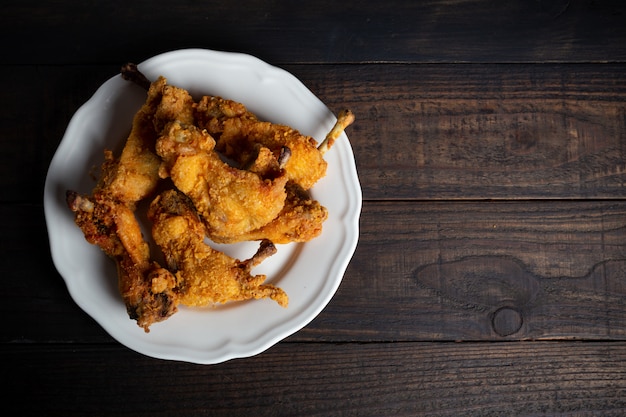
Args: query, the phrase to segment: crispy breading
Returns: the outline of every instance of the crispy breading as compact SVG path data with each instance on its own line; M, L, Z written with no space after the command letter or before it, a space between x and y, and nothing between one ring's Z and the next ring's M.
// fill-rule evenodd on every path
M213 238L219 243L233 243L246 241L267 239L277 244L285 244L295 242L305 242L319 236L322 231L322 226L328 216L328 210L297 184L289 181L285 187L287 194L284 207L275 219L262 227L240 235L224 238Z
M177 311L178 299L175 278L170 272L151 260L149 247L143 239L140 229L134 214L126 205L115 201L105 194L97 192L92 196L81 196L77 193L69 191L67 195L67 204L75 214L75 222L82 230L87 241L100 247L104 253L116 262L118 273L118 287L130 318L135 319L138 325L147 332L152 324L166 319Z
M227 157L232 159L243 165L256 153L255 146L261 145L271 150L274 154L278 154L283 147L290 148L291 156L284 167L289 179L297 183L305 189L309 189L321 178L326 174L327 164L322 155L317 149L317 143L314 138L303 135L291 127L259 120L240 103L218 97L205 96L198 103L196 107L196 118L200 127L205 129L217 139L216 149Z
M209 236L218 239L222 237L237 236L254 230L268 223L275 218L283 208L286 195L285 186L287 179L281 171L266 178L254 172L233 167L224 162L214 150L215 141L210 135L194 126L184 126L175 121L167 127L157 142L157 152L164 162L163 175L169 175L177 189L189 196L205 222Z
M160 179L158 173L161 162L154 149L159 127L173 120L193 121L192 108L193 101L186 91L167 86L164 78L159 78L149 89L146 101L135 115L130 133L119 158L115 158L112 151L105 150L105 160L101 168L100 178L90 196L81 196L72 190L67 192L67 204L75 215L75 222L82 230L87 241L98 246L117 263L118 271L118 286L130 317L147 332L152 324L165 319L177 311L178 299L175 279L171 273L151 260L150 248L141 233L141 229L135 214L137 204L154 192Z
M205 243L204 226L189 198L175 190L167 190L160 195L152 202L148 215L152 223L152 233L156 243L163 251L168 266L177 278L181 303L190 306L206 306L250 299L271 298L282 306L288 306L288 297L284 291L272 285L263 284L267 277L263 275L251 275L250 269L275 252L275 247L268 241L262 243L259 251L252 259L240 261L212 248Z
M334 141L355 118L350 112L340 114L336 125L319 147L315 140L287 126L261 121L241 103L206 95L197 104L186 90L169 85L163 76L151 83L132 65L123 68L124 76L149 89L146 100L135 116L130 133L118 159L107 149L98 182L90 196L82 196L72 190L67 192L67 203L88 242L99 246L117 264L119 289L130 317L147 332L152 324L165 319L176 312L179 304L201 306L252 299L271 298L283 307L288 305L288 296L282 289L265 283L266 275L252 275L250 270L276 251L275 243L305 242L319 235L329 212L307 192L326 172L327 164L323 157ZM153 238L164 256L166 265L158 264L142 234L135 212L140 202L152 197L159 188L167 188L152 201L147 214ZM241 261L230 257L206 244L205 236L220 244L254 240L260 241L258 252L248 260Z
M160 132L167 123L176 120L186 123L193 123L193 100L187 91L167 85L165 78L161 77L151 85L145 102L135 116L133 120L133 126L118 160L114 159L111 151L106 151L106 165L117 165L103 169L101 188L106 188L112 198L131 205L150 195L156 187L159 180L158 171L161 161L155 151L155 143Z

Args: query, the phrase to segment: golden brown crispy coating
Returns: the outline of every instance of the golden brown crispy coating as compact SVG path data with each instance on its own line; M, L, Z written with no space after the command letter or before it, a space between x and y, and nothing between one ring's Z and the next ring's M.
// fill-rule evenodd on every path
M179 283L180 303L191 306L204 306L251 299L270 298L282 306L287 306L288 298L285 292L275 286L262 284L266 279L266 275L250 275L250 269L275 251L274 245L267 241L262 244L258 253L253 258L242 262L212 248L205 243L204 226L190 200L183 194L175 190L168 190L159 195L152 203L148 214L153 226L152 233L155 241L165 255L168 266L175 274Z
M165 78L161 77L150 86L146 101L134 117L133 126L118 160L114 160L112 153L107 150L105 164L109 165L103 171L101 188L106 188L113 199L129 204L133 204L152 194L159 180L158 171L161 162L155 151L155 142L164 125L174 120L179 120L184 123L193 123L193 98L184 90L167 85Z
M258 120L256 115L252 113L241 103L215 96L203 96L195 107L195 116L199 127L206 129L214 137L219 140L224 129L224 123L227 119L236 118L241 119Z
M328 215L327 209L311 197L309 193L297 184L289 181L286 186L287 197L283 208L276 218L267 224L257 229L241 235L222 239L214 238L218 243L234 243L238 242L267 239L277 244L285 244L293 242L306 242L320 235L322 231L322 226Z
M299 184L305 189L309 189L321 178L326 174L327 163L323 158L323 154L317 150L317 143L314 138L303 135L291 127L258 120L255 115L251 113L240 103L218 97L205 96L198 103L196 107L196 117L199 126L205 129L217 139L216 149L227 157L232 159L243 165L252 158L256 151L256 146L261 145L269 149L277 156L285 146L290 149L291 155L284 167L289 179Z
M116 262L118 273L118 286L130 317L147 332L152 324L166 319L177 311L178 295L174 289L176 284L174 276L151 260L148 245L143 239L139 226L132 211L126 205L116 202L105 194L97 192L91 197L81 196L74 192L68 191L67 196L67 204L75 214L75 222L82 230L87 241L100 247L104 253Z
M284 307L289 298L280 288L265 284L265 275L251 275L250 270L276 251L274 243L304 242L318 236L328 215L327 210L306 191L325 175L327 165L322 156L354 118L350 112L340 114L336 125L319 147L316 141L287 126L261 121L241 103L207 95L197 104L186 90L171 85L161 76L151 84L131 65L124 73L148 88L147 100L134 117L131 132L118 159L107 149L100 179L90 196L81 196L72 191L67 191L67 202L87 240L98 246L117 263L118 285L129 315L148 333L151 324L165 319L177 311L178 304L200 306L259 298L271 298ZM163 179L169 177L176 189L162 192L151 204L148 214L153 236L165 256L167 270L153 260L135 215L137 204L152 195ZM217 243L232 243L247 240L260 240L259 250L251 259L240 261L211 248L204 241L206 234Z
M225 163L214 150L215 141L206 131L202 131L193 125L187 127L175 122L168 125L157 142L157 152L164 162L161 174L170 176L176 188L189 196L205 223L210 237L217 239L241 235L264 225L274 219L283 208L286 196L285 185L288 178L281 172L277 172L270 176L264 177L255 172L232 167Z
M129 315L147 332L151 324L165 319L177 310L178 299L175 289L176 283L172 274L151 260L149 246L143 238L135 213L137 203L153 193L159 181L158 173L161 162L155 151L155 144L160 128L172 120L193 121L193 101L187 92L167 85L164 78L159 78L149 89L146 101L134 117L132 128L119 158L115 158L111 151L105 150L105 160L101 168L101 176L91 196L81 196L72 191L67 191L67 204L75 214L75 222L82 230L87 241L98 246L117 263L118 271L118 286Z
M298 131L287 126L275 124L268 122L252 121L248 119L232 118L224 121L224 130L218 144L218 150L229 157L234 158L238 155L248 155L250 144L260 144L275 152L279 152L281 148L286 147L290 149L291 155L284 168L287 173L288 179L298 184L303 188L308 190L320 179L326 175L327 164L322 155L317 149L317 142L311 137L302 135Z

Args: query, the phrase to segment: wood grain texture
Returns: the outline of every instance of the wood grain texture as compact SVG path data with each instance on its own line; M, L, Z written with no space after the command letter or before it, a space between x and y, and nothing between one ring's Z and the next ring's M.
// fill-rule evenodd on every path
M0 164L0 176L2 183L0 190L0 202L41 203L45 178L50 162L74 113L94 94L99 86L119 71L119 66L91 67L82 66L70 67L0 66L0 77L8 81L2 91L3 98L0 102L0 145L3 164Z
M333 68L320 84L313 80L312 88L333 108L351 107L360 122L347 131L355 152L365 199L490 199L621 198L625 197L626 165L626 110L624 99L626 79L620 66L538 65L470 65L370 65ZM302 72L306 80L306 68Z
M622 344L566 342L554 343L486 343L436 344L422 343L364 344L279 344L260 356L228 362L211 367L153 360L115 346L50 346L42 353L42 346L0 346L1 355L10 366L7 376L11 382L5 392L4 408L24 415L103 416L225 416L253 414L257 416L418 416L504 416L522 415L621 416L626 408L626 352Z
M141 51L135 59L145 59L160 52L185 47L198 47L254 53L276 63L404 62L623 62L626 58L625 3L615 0L553 0L529 1L455 0L411 2L399 0L360 3L324 1L308 2L245 0L237 2L236 12L228 3L186 0L168 3L157 11L149 0L93 2L56 1L46 8L36 0L11 0L4 2L0 23L1 38L20 40L6 43L0 63L14 65L33 64L110 63Z
M543 202L415 203L371 203L363 207L361 236L357 250L337 295L318 319L300 333L300 337L310 336L314 340L324 340L328 328L337 337L363 341L388 340L449 340L570 339L626 339L626 288L624 278L626 271L626 205L622 202Z
M467 0L316 2L245 0L235 2L134 0L86 1L7 0L0 15L0 34L5 40L0 65L0 256L3 272L0 349L0 367L5 384L3 409L15 415L76 416L475 416L626 416L626 2L615 0ZM293 73L334 112L349 106L358 118L348 130L364 195L358 246L338 291L320 315L306 327L258 356L206 366L147 358L120 345L74 303L50 257L41 200L47 167L74 112L126 61L139 62L163 51L194 47L249 53Z

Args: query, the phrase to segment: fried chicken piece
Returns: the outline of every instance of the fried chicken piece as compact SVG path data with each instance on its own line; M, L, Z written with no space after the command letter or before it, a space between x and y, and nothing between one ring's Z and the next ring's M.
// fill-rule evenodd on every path
M285 167L289 179L297 183L306 190L310 189L314 184L326 174L327 164L323 158L324 154L332 145L341 132L355 120L352 112L346 111L340 113L337 123L324 141L322 148L318 150L318 145L314 138L307 136L288 126L258 120L256 116L247 110L243 104L230 100L226 100L220 97L204 96L197 104L195 108L195 116L199 126L207 130L217 141L216 149L228 157L243 165L255 154L255 146L261 145L278 154L283 147L291 149L291 156Z
M185 90L167 85L165 78L161 77L149 86L147 99L133 119L133 126L118 160L114 162L111 151L105 151L108 165L118 164L103 171L103 181L110 194L111 198L129 204L133 204L141 200L153 192L159 180L158 171L161 162L154 149L157 137L165 125L173 120L179 120L185 123L193 123L193 99Z
M203 96L199 102L195 105L195 116L199 126L205 129L218 140L221 136L224 130L224 124L226 120L234 118L240 119L244 119L252 121L258 121L257 116L248 110L244 104L231 100L216 96Z
M206 225L208 236L217 240L231 238L259 228L273 220L283 208L286 195L285 186L287 178L283 170L279 169L279 163L263 162L258 168L263 174L233 167L224 162L214 150L215 141L207 132L192 125L186 126L174 121L165 129L156 146L158 155L163 159L161 177L170 176L175 186L191 199ZM277 170L270 169L275 165Z
M134 214L126 205L114 201L105 193L97 192L91 197L81 196L76 192L68 191L66 197L68 206L75 214L75 222L82 230L87 241L100 247L104 253L116 262L118 273L118 286L130 318L136 320L138 325L148 332L152 324L166 319L177 311L178 296L175 290L176 284L175 277L167 270L150 260L150 250L142 235Z
M305 242L321 235L323 221L327 219L328 213L325 207L310 197L307 191L321 178L325 176L327 164L323 157L346 128L355 121L354 114L348 110L342 111L338 116L336 123L320 145L312 138L302 135L296 130L286 126L259 121L255 115L247 110L243 104L218 97L204 96L196 106L196 117L198 124L206 129L217 138L216 149L246 167L250 159L255 160L260 145L269 152L276 153L279 146L289 150L289 160L283 165L289 179L285 204L278 216L269 223L255 230L235 236L216 236L212 238L221 243L230 243L248 240L270 239L275 243Z
M216 238L217 243L232 243L266 239L278 244L284 244L294 242L306 242L320 235L322 231L322 226L328 215L328 210L316 200L312 199L309 193L297 184L291 181L286 184L287 197L283 208L275 219L260 228L244 234L227 239Z
M153 225L152 232L155 241L164 253L168 267L177 276L181 303L190 306L204 306L251 299L271 298L284 308L288 303L288 297L283 290L271 285L264 285L265 275L250 275L250 269L275 252L275 246L269 241L262 242L256 255L245 261L234 259L212 248L204 242L205 228L189 198L177 190L167 190L158 196L151 204L148 215Z
M67 191L66 197L68 206L75 213L75 222L82 230L87 241L100 247L102 251L116 262L118 270L118 286L130 317L148 332L151 324L165 319L176 312L178 301L175 278L170 272L151 261L149 246L143 238L135 213L136 204L153 193L160 179L158 173L161 162L154 149L158 133L163 126L173 120L193 121L193 101L186 91L168 85L162 77L150 85L146 101L134 117L132 128L118 160L110 150L105 150L105 160L101 168L101 176L91 196L81 196L73 191Z
M248 157L255 144L260 144L275 152L286 146L291 150L291 156L285 167L288 179L299 184L305 189L309 189L321 178L326 175L327 163L323 158L322 154L317 151L317 143L313 138L302 135L292 127L274 124L269 122L251 121L247 119L232 118L225 121L224 130L219 140L218 151L224 153L227 157L239 160Z
M300 183L304 188L308 189L320 178L326 174L326 163L317 150L317 143L313 138L304 136L294 129L287 126L261 121L242 104L231 100L227 100L220 97L205 96L196 104L196 119L199 126L205 129L217 139L216 149L227 157L234 160L243 166L252 159L257 145L262 145L276 154L284 147L288 147L291 151L291 157L285 168L289 179Z

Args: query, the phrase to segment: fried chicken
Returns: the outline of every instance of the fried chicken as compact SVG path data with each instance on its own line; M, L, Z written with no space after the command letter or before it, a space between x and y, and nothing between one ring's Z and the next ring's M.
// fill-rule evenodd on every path
M319 235L328 214L326 209L307 192L326 172L327 164L323 157L336 139L355 118L350 111L341 113L336 124L319 146L315 140L287 126L261 121L241 103L205 95L197 104L186 90L169 85L163 76L151 83L132 64L123 68L122 75L147 89L146 101L134 117L131 131L118 159L107 149L99 180L89 197L67 190L66 201L87 241L97 246L116 263L118 270L118 286L130 317L147 332L152 324L166 319L177 311L178 305L203 306L253 299L270 298L285 307L288 303L288 295L280 288L266 284L266 275L251 275L252 268L277 251L274 243L305 242ZM159 186L168 188L151 201L147 214L152 226L152 236L165 259L164 267L155 262L135 214L139 203L153 197ZM253 240L260 241L257 253L248 260L240 261L214 249L204 241L207 236L217 243L231 243Z
M205 223L209 237L216 240L227 239L258 229L273 220L282 210L286 196L285 186L287 179L277 160L275 164L265 161L258 168L264 175L252 171L235 168L223 161L214 149L215 141L207 132L192 125L185 126L175 121L166 127L156 146L157 153L163 160L161 176L170 176L176 188L189 196ZM267 168L276 165L277 171Z
M147 332L152 324L166 319L177 311L178 296L175 290L175 278L170 272L151 261L149 248L142 235L133 211L123 204L115 201L103 190L98 190L90 197L82 196L72 191L67 192L67 204L75 214L75 222L82 230L87 241L100 247L104 253L116 262L118 273L118 287L130 318L136 320L138 325Z
M327 163L323 158L324 154L332 145L334 141L348 125L354 121L354 115L349 111L342 112L338 118L338 122L324 142L322 148L318 150L318 144L314 138L307 136L288 126L258 120L256 116L247 110L243 104L231 100L227 100L220 97L204 96L197 104L195 108L195 116L200 127L206 129L217 141L216 149L227 157L233 159L243 166L255 153L255 147L261 145L271 150L274 154L278 154L283 147L290 148L291 156L285 167L289 180L294 181L307 191L319 180L326 175Z
M179 284L180 303L190 306L204 306L251 299L271 298L284 308L288 303L288 297L284 291L272 285L263 285L266 275L251 275L249 270L277 250L271 242L263 241L256 255L245 261L240 261L212 248L204 242L205 230L202 222L188 197L176 190L167 190L157 197L150 206L148 216L153 225L152 232L155 241L164 253L168 268L173 271Z
M285 186L287 194L284 206L276 218L258 229L240 235L221 239L215 236L214 240L219 243L232 243L266 239L278 244L285 244L293 242L306 242L320 235L322 231L322 226L328 215L328 210L316 200L312 198L309 193L297 184L290 181Z
M103 179L104 185L100 188L106 188L113 199L131 205L150 195L156 187L159 180L158 172L161 161L155 152L155 143L160 132L166 124L174 120L178 120L184 123L193 123L193 98L184 90L167 85L165 78L161 77L151 84L146 101L134 117L133 125L118 161L114 160L111 151L106 151L106 165L117 165L103 170Z
M290 127L261 121L241 103L219 97L205 96L197 103L195 117L200 125L217 138L216 149L223 154L245 167L250 165L249 161L258 158L259 147L272 154L277 154L279 149L289 149L289 160L283 165L289 179L285 204L277 217L267 224L249 232L236 235L211 237L222 243L231 243L248 240L269 239L276 243L305 242L321 235L322 223L328 218L327 210L317 201L311 198L307 191L321 178L325 176L327 164L323 157L346 128L354 122L354 114L348 110L344 110L338 115L336 123L319 146L313 138L305 136Z
M160 179L158 173L161 162L154 149L159 129L171 120L193 121L192 100L187 91L167 86L164 78L160 78L149 88L147 100L134 117L132 128L119 158L115 158L112 151L105 149L105 160L101 168L101 176L90 196L80 196L77 192L69 190L66 196L68 206L75 213L75 222L82 230L87 241L98 246L117 263L118 271L118 286L130 317L148 333L151 324L165 319L177 311L178 300L174 275L151 260L149 247L142 234L135 212L138 203L153 193Z

